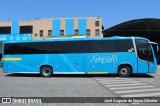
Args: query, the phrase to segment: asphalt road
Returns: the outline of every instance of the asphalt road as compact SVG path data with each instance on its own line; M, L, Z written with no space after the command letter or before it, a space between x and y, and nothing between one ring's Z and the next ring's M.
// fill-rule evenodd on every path
M54 75L53 77L49 78L43 78L39 75L21 74L13 74L3 73L1 68L0 71L0 97L140 97L149 96L154 97L152 96L160 97L160 65L156 74L134 75L128 78L120 78L115 75ZM147 106L153 105L157 106L160 104L129 104L125 103L121 104L117 103L113 103L109 105L116 106L121 106L140 105L144 106L149 105ZM58 104L46 104L48 105L60 105L77 106L81 105L83 104L82 103L56 103ZM105 102L100 104L98 103L83 103L86 106L100 106L98 105L106 106ZM7 106L9 105L7 104L2 104ZM29 104L32 105L36 105L36 104ZM39 106L39 104L38 103L37 106Z

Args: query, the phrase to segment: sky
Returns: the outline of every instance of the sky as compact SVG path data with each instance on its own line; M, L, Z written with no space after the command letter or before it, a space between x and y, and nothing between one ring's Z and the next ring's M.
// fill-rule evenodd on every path
M28 20L33 20L37 18L65 18L86 17L95 17L100 16L102 19L102 23L105 28L105 29L121 23L126 21L143 18L160 18L160 0L0 0L0 21L7 21Z

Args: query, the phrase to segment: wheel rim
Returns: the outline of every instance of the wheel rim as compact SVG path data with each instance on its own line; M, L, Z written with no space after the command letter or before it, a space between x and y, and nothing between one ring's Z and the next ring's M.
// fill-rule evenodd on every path
M43 74L46 76L50 75L50 70L47 68L43 70Z
M123 75L127 75L128 72L126 68L122 68L120 71L120 74Z

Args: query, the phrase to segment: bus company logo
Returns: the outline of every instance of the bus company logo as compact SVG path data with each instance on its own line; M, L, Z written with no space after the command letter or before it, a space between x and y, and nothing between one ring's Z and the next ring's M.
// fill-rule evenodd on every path
M99 63L103 64L108 63L117 63L118 62L117 55L112 55L112 57L106 57L94 56L91 58L90 63L94 62L95 63Z
M2 98L2 103L11 103L11 98Z

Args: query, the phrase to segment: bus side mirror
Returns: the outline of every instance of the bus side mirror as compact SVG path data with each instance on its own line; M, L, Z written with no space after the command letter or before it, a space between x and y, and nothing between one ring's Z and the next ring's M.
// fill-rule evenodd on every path
M148 43L153 45L157 45L157 52L159 52L159 48L158 43L154 42L148 42Z

